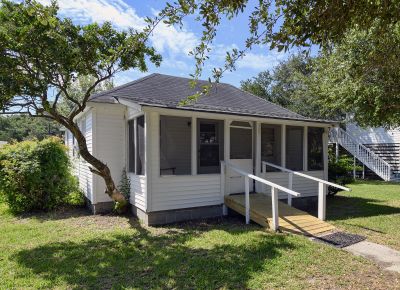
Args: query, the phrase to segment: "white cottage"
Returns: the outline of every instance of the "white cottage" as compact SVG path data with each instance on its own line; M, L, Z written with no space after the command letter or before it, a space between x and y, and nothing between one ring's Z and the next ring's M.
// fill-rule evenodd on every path
M327 159L328 130L333 124L328 121L309 119L230 85L221 83L213 86L209 94L190 105L180 106L180 101L195 93L207 81L199 81L197 89L191 89L187 78L158 74L150 75L92 97L85 112L77 117L77 122L85 133L90 152L107 163L117 184L120 179L123 168L127 169L131 183L130 202L134 213L147 224L161 224L191 219L219 216L223 214L224 195L245 192L245 177L232 168L238 169L299 192L300 196L293 199L294 204L318 194L318 182L296 175L289 181L287 172L282 172L275 167L266 166L266 162L322 179L327 180ZM66 142L75 161L75 171L92 210L95 214L112 208L112 202L104 192L105 187L102 179L90 173L87 164L80 158L75 150L73 137L67 132ZM270 188L250 178L249 190L270 194ZM225 161L231 165L225 171L220 161ZM286 193L280 192L279 198L287 199Z

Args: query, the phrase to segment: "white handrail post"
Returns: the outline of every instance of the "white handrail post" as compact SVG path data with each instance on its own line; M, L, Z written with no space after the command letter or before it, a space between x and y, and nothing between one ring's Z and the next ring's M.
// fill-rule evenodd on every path
M319 219L324 221L326 218L326 196L325 191L326 185L321 182L319 182L318 187L318 217Z
M249 177L247 176L245 176L245 210L246 224L249 224L250 222L250 205L249 188Z
M223 214L225 217L228 213L228 210L226 205L225 204L226 186L226 168L224 160L223 162L222 160L220 164L221 168L220 172L221 176L220 177L222 201L223 205Z
M275 232L276 231L279 229L279 222L278 197L278 192L277 188L273 187L271 188L272 196L272 215L273 221L272 228Z
M266 176L266 170L267 166L265 162L262 162L262 166L263 178L267 177ZM265 193L266 193L266 185L264 184L262 184L262 192Z
M289 172L288 177L288 187L291 191L293 188L293 173L291 172ZM290 194L286 195L288 196L288 205L291 206L292 206L292 195Z

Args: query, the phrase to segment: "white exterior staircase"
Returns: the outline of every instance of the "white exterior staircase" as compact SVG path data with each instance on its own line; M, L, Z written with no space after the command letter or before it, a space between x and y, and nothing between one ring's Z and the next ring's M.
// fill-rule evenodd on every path
M344 130L340 128L335 127L330 130L329 138L331 143L337 143L345 149L357 159L385 181L398 181L399 177L394 174L392 169L389 163L388 163L382 158L373 152L368 148L356 140Z

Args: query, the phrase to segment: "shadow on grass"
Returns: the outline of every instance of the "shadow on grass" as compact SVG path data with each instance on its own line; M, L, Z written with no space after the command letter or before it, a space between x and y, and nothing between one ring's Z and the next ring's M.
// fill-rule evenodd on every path
M141 227L133 220L132 225L137 230L137 234L125 235L114 235L108 238L99 238L87 240L80 242L62 242L52 243L31 249L20 251L15 258L18 263L29 269L49 282L48 287L55 287L60 280L81 288L118 288L122 287L147 288L176 288L180 289L207 288L246 288L246 282L256 273L263 270L265 262L280 256L280 250L297 248L285 236L262 234L246 243L224 242L223 238L215 238L214 243L203 242L193 244L193 240L208 232L210 229L223 231L231 239L248 239L247 235L255 229L246 229L241 226L214 225L205 223L203 226L183 225L179 228L161 228L165 231L161 234L150 233L146 228Z
M387 215L396 214L400 213L400 208L381 204L384 201L375 199L354 197L350 196L335 196L327 199L327 220L342 220L350 218L363 217L367 217L383 215Z

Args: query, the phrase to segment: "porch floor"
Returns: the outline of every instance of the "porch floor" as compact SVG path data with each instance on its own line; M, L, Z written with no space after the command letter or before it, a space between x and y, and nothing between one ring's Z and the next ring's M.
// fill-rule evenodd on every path
M335 227L324 221L322 221L306 212L297 209L279 201L278 203L279 223L279 229L283 231L298 234L309 236L317 236L335 230ZM250 196L250 219L255 222L269 229L272 224L272 208L271 197L260 193L252 193ZM245 201L243 193L238 195L230 195L225 197L225 205L229 208L245 216Z

